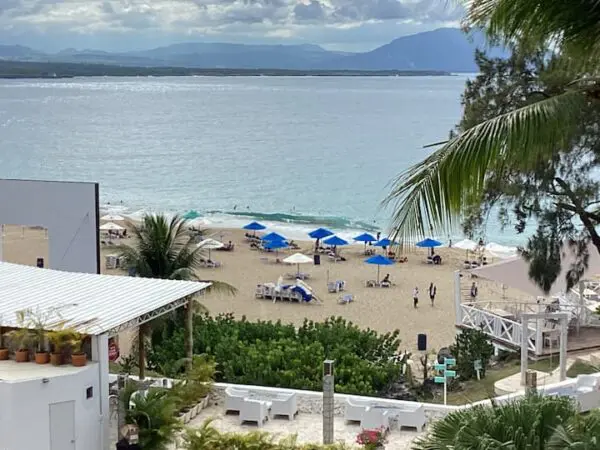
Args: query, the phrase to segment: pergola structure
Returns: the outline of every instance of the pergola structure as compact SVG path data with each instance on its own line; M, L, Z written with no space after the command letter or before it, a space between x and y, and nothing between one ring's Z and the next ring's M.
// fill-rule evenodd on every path
M0 262L0 327L18 327L16 312L24 310L45 312L56 311L57 321L47 324L47 330L60 328L64 324L80 332L91 336L91 359L98 364L101 400L99 413L104 439L102 448L109 449L109 424L108 377L109 373L108 338L126 329L138 327L158 317L187 304L192 312L192 297L208 288L212 284L207 282L182 281L66 272Z

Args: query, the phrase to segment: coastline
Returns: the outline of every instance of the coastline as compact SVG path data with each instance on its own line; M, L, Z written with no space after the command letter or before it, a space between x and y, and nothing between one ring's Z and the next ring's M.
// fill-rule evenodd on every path
M398 77L421 76L456 76L450 72L430 70L379 70L375 71L363 70L303 70L270 68L258 69L212 68L193 68L170 66L158 67L120 66L112 64L86 63L15 61L0 60L0 79L58 79L86 77L244 77Z

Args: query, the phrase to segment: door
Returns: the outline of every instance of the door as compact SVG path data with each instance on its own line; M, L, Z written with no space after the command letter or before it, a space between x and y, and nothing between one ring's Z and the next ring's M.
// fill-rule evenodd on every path
M75 401L69 401L50 404L49 414L50 434L50 450L76 450L75 437Z

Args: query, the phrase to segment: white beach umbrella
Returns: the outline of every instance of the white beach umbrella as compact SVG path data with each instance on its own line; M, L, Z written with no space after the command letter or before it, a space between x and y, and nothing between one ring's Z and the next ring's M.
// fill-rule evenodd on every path
M297 272L299 275L300 271L299 266L301 264L312 263L313 259L301 253L296 253L292 255L291 255L283 260L284 263L292 264L296 264L297 266Z
M469 239L465 239L460 241L453 244L452 247L466 250L470 251L474 251L477 249L478 245L477 243Z
M221 242L214 239L208 238L204 240L197 244L197 247L201 248L206 249L209 251L209 259L211 259L211 251L212 249L216 249L223 248L225 245Z
M99 227L100 230L105 231L121 231L125 229L125 228L112 222L107 222Z
M126 219L125 218L119 215L108 214L103 216L100 219L104 221L116 222L117 221L123 221Z

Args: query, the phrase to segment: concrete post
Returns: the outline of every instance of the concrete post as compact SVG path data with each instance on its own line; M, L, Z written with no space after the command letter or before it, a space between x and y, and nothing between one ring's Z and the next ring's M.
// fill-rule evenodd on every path
M580 322L581 322L584 310L585 298L584 300L585 285L584 281L580 279L579 284L579 295L577 313L576 332L578 337L580 334Z
M323 445L334 444L334 360L326 360L323 364Z
M109 419L110 415L109 396L108 388L109 384L109 369L108 346L108 333L97 336L92 336L91 349L92 347L92 360L98 362L99 380L99 390L98 394L100 401L99 418L101 433L100 437L101 441L101 449L108 450L110 443L110 436Z
M560 381L564 381L566 378L566 371L567 349L567 341L568 325L568 321L567 317L560 318L560 349L559 353L560 357Z
M462 325L461 297L461 286L460 271L454 271L454 289L455 311L455 325L458 326Z
M523 313L521 322L522 324L521 349L521 386L526 386L527 380L526 376L527 372L528 364L528 327L529 319L527 315Z

